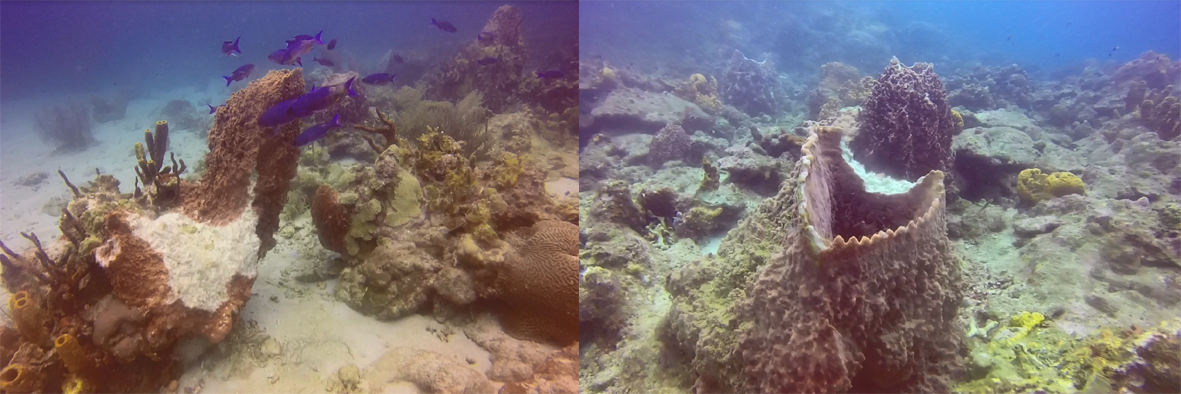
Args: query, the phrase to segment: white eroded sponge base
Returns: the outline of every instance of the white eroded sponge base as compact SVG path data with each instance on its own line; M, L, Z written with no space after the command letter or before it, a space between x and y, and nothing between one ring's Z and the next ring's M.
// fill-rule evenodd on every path
M169 213L152 220L142 217L135 217L131 224L134 235L147 241L153 249L163 256L165 265L169 272L170 302L180 299L186 307L210 311L214 311L223 303L228 300L227 285L235 274L250 278L255 277L258 260L257 254L261 243L255 232L259 217L248 207L237 220L221 227L212 226L196 222L178 213Z

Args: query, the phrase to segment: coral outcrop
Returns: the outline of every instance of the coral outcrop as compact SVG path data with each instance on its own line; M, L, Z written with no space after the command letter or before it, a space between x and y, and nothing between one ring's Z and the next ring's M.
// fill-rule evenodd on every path
M689 161L689 155L691 147L691 140L689 136L679 124L670 124L660 130L653 138L649 146L649 151L648 156L650 161L654 166L659 167L670 161L676 160Z
M54 147L56 152L80 151L84 150L94 142L92 134L92 126L89 108L84 104L76 102L69 102L64 104L38 110L35 115L37 133L41 140Z
M173 353L182 339L203 338L215 344L226 337L250 295L258 261L273 244L272 237L286 196L287 183L295 170L295 152L291 145L299 127L292 125L271 135L258 127L255 120L268 105L303 93L300 70L272 72L233 95L217 116L206 161L209 168L202 182L196 184L175 178L180 171L161 164L167 143L167 123L159 122L156 134L146 133L146 147L137 143L138 175L147 185L180 185L179 194L169 195L178 205L161 204L165 195L158 189L151 201L118 192L118 182L110 175L97 174L95 181L78 189L62 176L75 197L61 213L62 240L46 249L35 235L25 234L34 248L20 255L1 243L4 285L14 293L14 314L18 321L19 335L3 334L4 349L18 349L3 361L0 383L7 392L154 392L179 377L180 365Z
M730 60L730 65L723 77L720 92L725 102L753 116L762 115L776 115L786 109L782 100L786 97L772 68L765 61L756 61L745 57L742 53L735 50Z
M933 170L950 171L953 158L951 147L955 126L942 84L929 63L917 63L911 67L905 67L894 57L880 77L860 116L861 126L859 135L849 146L856 158L872 170L913 181Z
M805 157L801 160L799 213L782 255L774 256L755 281L748 300L740 307L739 318L752 324L743 335L739 349L748 390L760 392L936 392L949 390L949 379L957 366L960 337L952 324L962 297L958 259L951 255L945 230L943 176L938 170L925 175L917 185L903 194L886 195L867 192L862 180L842 157L840 129L818 128L804 145Z
M486 24L483 31L492 33L492 40L488 41L473 39L455 58L443 64L439 71L426 77L427 82L426 96L433 100L457 101L476 90L481 93L488 108L497 113L503 112L512 104L520 101L517 95L518 87L524 80L522 73L528 53L524 42L521 38L519 28L524 16L519 8L506 5L497 9ZM489 57L499 59L494 63L482 66L477 61Z

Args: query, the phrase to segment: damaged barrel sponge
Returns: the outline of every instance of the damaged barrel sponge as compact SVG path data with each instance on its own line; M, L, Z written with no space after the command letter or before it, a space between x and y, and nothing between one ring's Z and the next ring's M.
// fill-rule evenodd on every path
M950 375L959 359L956 352L962 336L953 321L962 299L962 281L957 259L952 255L945 229L943 173L933 170L908 192L890 195L866 192L864 183L842 156L840 128L822 127L814 130L804 145L799 174L798 213L783 253L773 257L750 289L750 297L739 305L740 323L752 327L743 333L739 348L749 392L947 392Z

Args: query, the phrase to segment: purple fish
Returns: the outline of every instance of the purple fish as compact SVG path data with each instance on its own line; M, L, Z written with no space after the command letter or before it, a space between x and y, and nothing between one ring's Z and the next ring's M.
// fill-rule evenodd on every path
M331 67L335 66L335 63L327 59L324 59L313 57L313 60L324 66Z
M451 33L455 33L457 30L455 26L451 23L447 21L437 21L432 16L431 20L431 24L435 25L441 30Z
M213 114L222 106L216 106L216 107L209 104L206 105L210 108L209 113L209 114Z
M351 78L345 83L340 85L326 86L314 89L296 99L290 106L287 111L287 115L297 118L308 116L317 111L325 109L334 104L346 95L355 97L358 95L353 86L355 78Z
M334 50L336 46L337 42L337 39L333 39L328 43L327 48L329 50Z
M298 117L290 116L288 113L292 104L293 104L296 99L290 99L278 103L259 116L258 124L264 127L273 127L282 125L298 119Z
M541 79L552 78L562 78L565 74L560 70L548 70L546 71L541 71L537 72L537 78Z
M302 68L302 63L300 58L296 56L292 56L292 52L286 49L282 49L272 52L268 57L268 59L278 64L283 65L290 65L299 64Z
M315 44L324 45L325 43L321 40L322 32L321 30L317 35L314 36L302 35L295 37L295 39L287 41L288 45L286 49L290 52L290 57L298 58L312 51Z
M240 36L233 41L224 41L222 48L222 54L228 56L236 56L241 53L239 48L239 44Z
M492 40L495 36L493 32L482 32L478 34L478 41L488 41Z
M297 147L301 147L316 141L327 135L330 131L343 126L340 122L339 114L336 114L332 120L332 121L317 125L307 129L297 136L293 143Z
M397 74L378 73L376 74L372 74L363 78L362 81L363 83L373 85L384 85L390 83L392 83L396 75Z
M254 68L254 64L245 64L234 71L231 76L223 76L226 80L226 86L228 86L234 81L239 81L243 80L249 76Z
M499 59L498 58L489 56L481 59L477 60L477 64L482 65L487 65L497 63Z

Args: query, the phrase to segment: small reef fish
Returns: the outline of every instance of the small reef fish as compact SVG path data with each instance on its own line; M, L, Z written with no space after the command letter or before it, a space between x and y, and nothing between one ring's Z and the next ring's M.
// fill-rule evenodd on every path
M438 21L431 17L431 24L437 26L441 30L451 33L455 33L457 30L455 26L451 23L447 21Z
M353 86L355 78L351 78L346 83L339 85L327 86L315 88L306 94L299 97L291 104L287 110L287 115L297 118L301 118L312 114L317 111L325 109L334 104L346 95L354 97L358 95Z
M300 58L292 56L292 52L286 49L281 49L273 52L268 56L268 59L278 64L283 65L289 65L298 64L302 67L302 62Z
M394 55L393 58L394 62L399 64L404 62L404 60L402 57L398 55Z
M213 114L222 106L213 106L209 104L206 105L210 108L209 113L209 114Z
M297 147L301 147L321 139L333 130L343 126L340 122L340 117L337 113L332 120L332 121L314 126L303 131L294 141L294 145Z
M222 54L228 56L236 56L241 53L239 46L240 36L233 41L224 41L222 48Z
M329 50L334 50L336 46L337 42L337 39L333 39L328 43L327 48Z
M289 53L288 57L297 58L311 52L316 44L322 45L326 44L321 40L322 32L324 31L321 31L314 36L304 35L297 36L292 40L287 41L288 45L286 49Z
M493 39L494 37L494 33L492 32L480 32L477 37L478 41L489 41Z
M231 76L223 76L224 79L226 79L226 86L228 87L232 82L244 80L246 78L250 75L255 66L252 64L246 64L241 66L234 71Z
M560 70L548 70L546 71L541 71L537 72L537 76L539 79L554 78L562 78L565 74Z
M335 63L331 61L326 59L318 58L313 57L313 60L324 66L331 67L335 66Z
M1119 49L1119 48L1120 47L1116 46L1109 52L1108 57L1111 57L1113 53Z
M258 124L264 127L273 127L283 125L299 118L289 115L288 113L292 104L294 103L296 99L290 99L278 103L259 116Z
M500 60L499 59L494 57L487 57L477 60L477 64L482 65L487 65L496 63Z
M392 83L396 75L397 74L378 73L376 74L372 74L363 78L362 81L363 83L373 85L384 85L390 83Z

